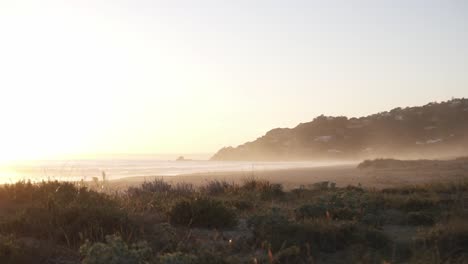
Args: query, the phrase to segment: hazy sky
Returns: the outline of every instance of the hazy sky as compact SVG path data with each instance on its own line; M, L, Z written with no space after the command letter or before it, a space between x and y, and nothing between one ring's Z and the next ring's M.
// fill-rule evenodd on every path
M231 1L123 0L101 1L1 0L0 8L0 159L40 158L52 155L106 153L178 153L213 152L226 145L236 145L255 138L276 127L292 127L321 114L359 116L390 109L397 106L417 105L468 95L468 1L426 0L351 1L235 0Z

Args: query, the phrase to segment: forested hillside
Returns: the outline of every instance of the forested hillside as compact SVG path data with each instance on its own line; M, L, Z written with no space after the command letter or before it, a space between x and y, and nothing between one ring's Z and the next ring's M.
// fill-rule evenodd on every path
M432 157L447 157L467 154L468 149L468 99L463 98L437 103L431 103L418 107L396 108L392 110L364 117L356 118L320 116L309 122L300 124L294 128L277 128L268 132L263 136L255 140L236 147L226 147L218 151L211 159L216 160L304 160L327 159L356 159L381 157L417 158Z

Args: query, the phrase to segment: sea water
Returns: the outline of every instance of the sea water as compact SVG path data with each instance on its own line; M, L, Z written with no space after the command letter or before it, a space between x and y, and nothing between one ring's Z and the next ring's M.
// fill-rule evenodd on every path
M244 172L247 174L253 172L297 168L308 168L329 165L331 163L325 163L305 161L291 162L264 162L230 161L190 160L178 161L148 156L127 156L129 157L86 159L64 159L48 160L18 161L8 164L0 165L0 183L10 183L22 180L40 181L43 180L70 180L68 181L91 180L94 176L100 179L104 176L108 180L118 179L130 177L171 176L198 173L227 172Z

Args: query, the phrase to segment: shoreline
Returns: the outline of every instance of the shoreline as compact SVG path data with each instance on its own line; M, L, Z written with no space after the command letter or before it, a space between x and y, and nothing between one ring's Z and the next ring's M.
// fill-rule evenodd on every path
M439 183L443 183L468 180L468 171L441 167L437 168L413 169L389 170L371 169L358 169L356 164L347 164L343 165L333 165L308 168L295 168L268 170L248 171L231 171L198 173L184 174L172 176L141 176L121 178L109 181L109 184L118 189L124 189L130 187L138 186L144 182L156 179L162 179L171 183L187 183L196 186L202 185L209 181L216 180L222 180L235 183L240 183L246 179L253 178L261 180L267 180L273 183L281 184L287 189L297 188L301 186L307 186L319 182L327 181L336 183L337 186L342 187L350 185L360 185L367 188L373 188L378 189L415 185Z

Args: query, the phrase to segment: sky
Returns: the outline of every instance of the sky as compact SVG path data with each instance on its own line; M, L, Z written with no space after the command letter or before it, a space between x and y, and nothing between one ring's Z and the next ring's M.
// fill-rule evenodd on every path
M293 127L322 114L331 115L362 116L402 106L410 106L468 96L468 2L463 0L314 1L242 0L159 1L155 0L83 0L77 1L41 0L1 0L0 6L0 160L36 159L52 157L117 153L213 153L223 146L236 145L253 140L275 127Z

